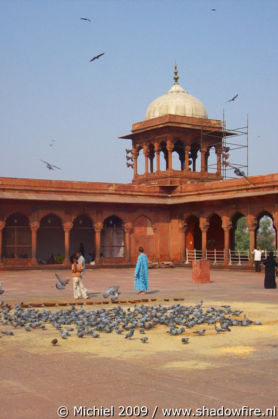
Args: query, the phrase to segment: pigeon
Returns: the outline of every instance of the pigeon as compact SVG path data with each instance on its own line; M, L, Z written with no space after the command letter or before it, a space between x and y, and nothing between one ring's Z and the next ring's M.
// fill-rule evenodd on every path
M199 330L192 332L199 335L200 335L200 336L205 334L206 330L204 329L200 330Z
M91 22L91 19L83 17L81 17L80 20L88 22Z
M2 289L2 285L0 282L0 295L4 293L4 290Z
M56 286L57 289L61 290L65 288L63 285L57 283Z
M58 339L56 338L54 338L51 342L51 343L54 347L58 342Z
M110 295L114 297L117 296L118 299L119 293L119 286L111 286L113 287L109 287L105 293L103 295L104 298L108 298Z
M142 343L147 343L148 339L148 337L146 336L141 338L140 339Z
M6 331L2 331L2 334L11 336L15 334L13 332L9 330L4 330Z
M46 166L49 170L53 170L57 169L61 170L61 168L46 161L42 160L41 161L46 164Z
M56 272L55 274L56 278L57 278L61 285L65 286L67 283L67 282L62 279Z
M105 54L103 53L99 54L98 55L93 57L89 62L93 62L93 61L98 59Z
M130 338L129 339L132 337L134 333L134 329L130 330L125 336L126 339Z
M238 94L237 94L232 98L230 99L226 102L231 102L235 101L235 100L238 96Z
M189 343L189 338L183 338L181 339L182 343L186 344Z

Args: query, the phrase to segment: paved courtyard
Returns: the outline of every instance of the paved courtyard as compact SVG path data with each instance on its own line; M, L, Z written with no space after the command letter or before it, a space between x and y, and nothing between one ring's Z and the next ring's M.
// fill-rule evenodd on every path
M247 327L235 326L229 333L217 334L212 325L207 326L205 336L196 336L189 328L184 335L190 338L189 345L182 345L180 336L171 336L165 332L169 329L161 325L147 332L149 343L142 344L137 330L130 341L114 333L101 335L99 339L72 337L66 340L61 339L56 329L49 325L46 330L34 330L28 333L22 328L14 328L14 336L0 335L0 402L1 418L44 418L49 419L58 418L57 410L60 405L69 408L69 418L86 416L87 407L87 417L120 416L122 406L147 406L148 411L143 407L140 417L166 418L165 408L191 408L196 416L225 416L208 409L240 408L245 405L251 408L272 409L277 405L278 375L278 308L277 304L278 290L264 290L263 285L263 273L232 271L212 271L210 284L193 284L191 277L191 270L187 268L150 269L149 275L150 291L145 297L150 301L144 304L195 304L202 300L204 308L229 304L232 308L241 310L252 320L262 321L262 326L251 325ZM56 289L54 271L35 271L1 271L0 278L5 293L1 296L5 303L36 303L43 302L68 303L73 301L71 283L62 292ZM92 305L82 306L88 310L95 310L111 306L96 303L103 303L102 294L109 285L118 284L120 288L123 308L133 309L134 303L127 302L138 298L133 289L133 269L95 269L86 271L84 282L88 289ZM138 410L129 408L125 412L126 417L138 417ZM65 279L70 278L70 271L56 271ZM50 343L54 337L58 337L59 343L55 348ZM8 328L0 323L0 332ZM50 309L55 310L66 308L61 306ZM174 301L184 297L184 301ZM93 410L95 405L100 411Z

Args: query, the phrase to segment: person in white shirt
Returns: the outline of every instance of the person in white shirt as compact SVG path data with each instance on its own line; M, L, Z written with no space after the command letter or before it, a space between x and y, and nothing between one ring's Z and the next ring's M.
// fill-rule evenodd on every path
M261 266L262 254L265 252L261 250L259 246L257 246L256 249L253 250L254 257L255 269L256 272L261 272Z
M82 255L80 251L76 252L76 257L78 258L77 263L77 264L81 266L81 270L80 274L79 283L80 288L82 288L82 294L83 298L87 299L88 297L87 293L87 289L85 287L83 283L83 278L85 271L85 259L83 255Z

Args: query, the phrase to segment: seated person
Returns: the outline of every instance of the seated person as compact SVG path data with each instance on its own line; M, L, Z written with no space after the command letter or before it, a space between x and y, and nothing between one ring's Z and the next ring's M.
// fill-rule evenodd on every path
M85 262L88 263L92 262L93 261L93 257L92 253L89 253L85 259Z
M50 257L47 262L49 264L55 264L56 262L55 258L54 257L53 253L51 253Z
M59 252L56 257L56 263L58 264L62 264L64 259Z

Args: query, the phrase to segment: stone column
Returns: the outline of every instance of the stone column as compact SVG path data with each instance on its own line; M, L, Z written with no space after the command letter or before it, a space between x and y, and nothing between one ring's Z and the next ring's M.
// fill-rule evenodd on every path
M219 175L220 177L221 173L221 154L222 154L220 149L219 148L216 152L217 156L217 175Z
M155 143L154 145L154 149L156 156L156 172L160 172L160 145L159 143Z
M174 146L171 140L167 140L167 143L166 148L168 152L168 170L172 170L172 152L174 148Z
M70 241L70 232L72 228L72 222L65 222L63 226L64 232L64 244L65 248L64 255L64 260L63 264L66 266L70 265L69 253Z
M2 232L5 226L5 222L1 220L0 221L0 264L2 264L3 260L3 245L2 236Z
M257 219L253 216L247 216L247 225L249 232L249 247L250 255L249 266L252 266L253 264L253 252L255 248L255 234L257 227Z
M131 226L131 222L130 224L129 222L124 225L125 237L125 259L126 263L129 263L130 261L130 240Z
M145 157L145 175L149 174L148 173L148 162L149 152L149 148L147 144L145 144L143 148L143 152Z
M201 150L201 172L203 172L203 174L206 170L206 157L207 149L206 147L202 147Z
M137 170L137 165L138 157L139 153L136 148L132 148L133 165L134 177L134 179L137 175L138 169Z
M185 232L187 228L187 223L182 220L181 219L180 228L179 226L180 236L180 251L181 253L180 258L180 262L182 262L182 264L185 260Z
M101 238L101 232L103 227L103 223L102 222L98 222L94 225L95 233L95 247L96 245L95 252L95 261L97 265L100 261L100 256Z
M204 258L206 257L207 241L207 231L209 227L209 223L206 217L200 217L200 229L202 233L202 258Z
M159 262L160 258L160 253L159 248L160 244L159 239L159 233L158 224L153 224L154 240L154 260L158 262Z
M37 230L39 229L39 225L40 225L38 221L33 221L30 226L31 226L32 240L32 262L31 260L32 265L37 265L38 263L36 255L37 247Z
M189 155L191 147L190 145L186 145L185 148L185 171L189 171L190 170L189 167Z
M226 216L223 216L222 219L222 227L224 231L224 265L228 265L229 261L229 256L230 238L230 231L232 227L232 223L230 217Z

